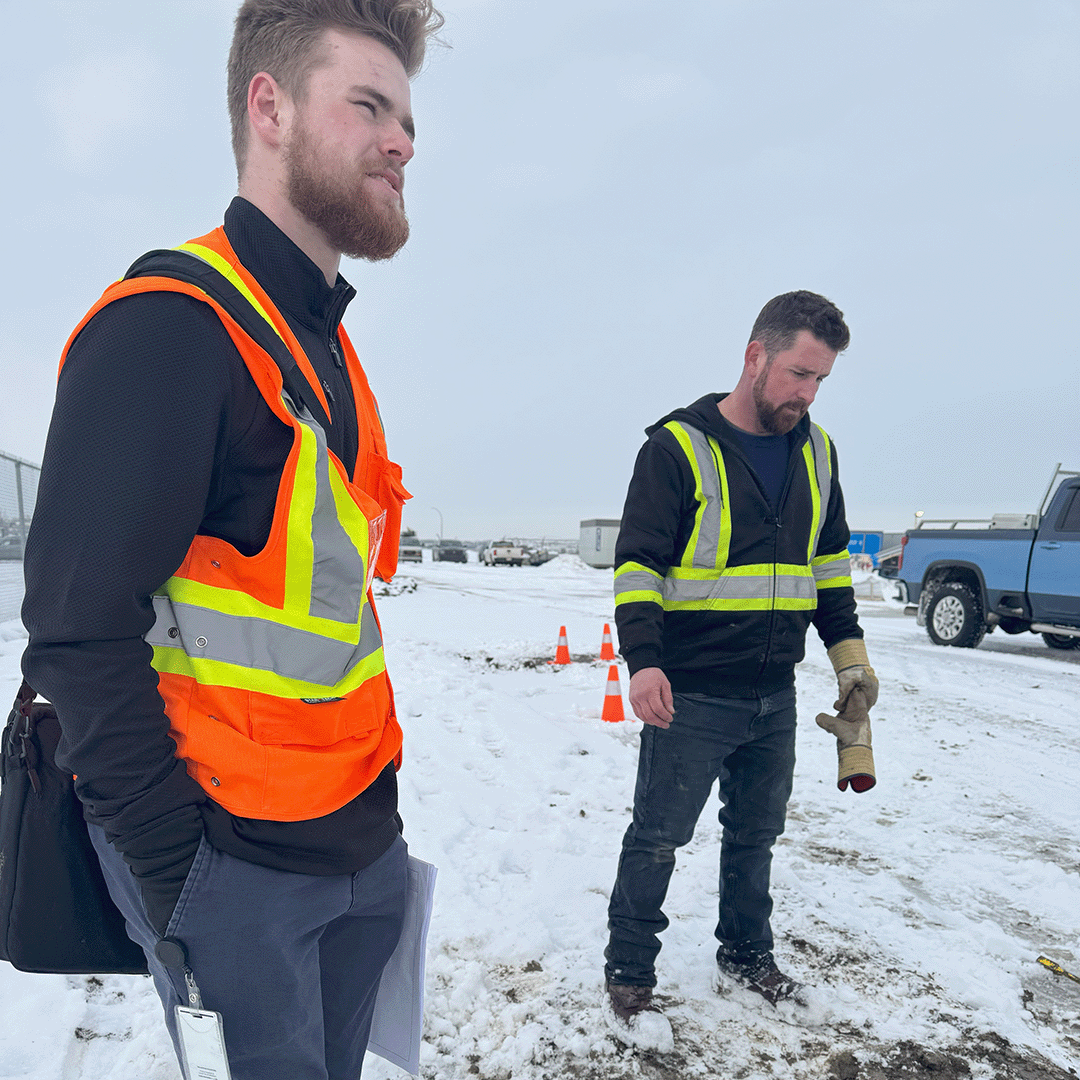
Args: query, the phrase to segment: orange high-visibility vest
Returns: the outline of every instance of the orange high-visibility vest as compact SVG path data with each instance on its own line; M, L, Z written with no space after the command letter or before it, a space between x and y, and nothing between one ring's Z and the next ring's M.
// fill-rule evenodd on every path
M269 539L261 553L246 557L220 538L196 534L182 564L152 597L157 621L145 637L153 647L153 663L179 758L212 799L237 816L284 821L312 819L339 809L366 788L390 761L399 760L402 738L383 655L381 632L370 590L373 575L389 580L396 568L402 503L408 498L398 466L389 460L376 403L344 328L338 332L353 391L359 431L357 461L351 477L327 446L324 432L301 401L291 399L277 362L210 293L189 281L163 276L129 277L109 287L71 335L60 363L83 326L110 301L149 290L180 292L210 304L220 318L272 412L293 430L293 444L281 477ZM307 383L329 414L322 388L295 335L260 285L240 263L221 227L177 249L195 257L202 273L218 272L282 340Z

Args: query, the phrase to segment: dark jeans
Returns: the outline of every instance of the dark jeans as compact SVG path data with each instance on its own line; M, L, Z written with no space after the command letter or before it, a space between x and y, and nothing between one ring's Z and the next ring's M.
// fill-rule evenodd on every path
M167 931L183 943L206 1009L221 1012L233 1080L355 1080L360 1074L381 974L400 937L407 887L407 846L400 836L378 860L358 873L321 877L276 870L237 859L202 841ZM112 897L127 919L129 936L142 945L175 1043L175 1006L186 1002L183 973L164 968L152 951L158 939L147 918L138 886L128 867L97 826L89 827Z
M642 733L632 821L624 837L617 878L609 906L609 943L605 953L607 979L614 983L655 986L654 963L661 946L658 936L670 923L661 910L675 864L675 849L688 844L714 782L719 778L719 820L723 828L720 858L718 952L743 956L772 949L770 879L773 843L783 831L795 760L795 688L748 700L675 693L675 718L667 730L646 724Z

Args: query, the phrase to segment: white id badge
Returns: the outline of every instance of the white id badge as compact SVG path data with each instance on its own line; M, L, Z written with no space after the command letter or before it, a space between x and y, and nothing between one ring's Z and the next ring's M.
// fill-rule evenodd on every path
M232 1080L226 1055L221 1014L213 1011L176 1006L177 1027L186 1080Z

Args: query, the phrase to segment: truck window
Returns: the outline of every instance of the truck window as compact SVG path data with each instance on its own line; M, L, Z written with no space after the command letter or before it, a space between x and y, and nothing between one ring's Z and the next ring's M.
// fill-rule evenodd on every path
M1056 525L1056 532L1080 532L1080 488L1073 488L1065 508Z

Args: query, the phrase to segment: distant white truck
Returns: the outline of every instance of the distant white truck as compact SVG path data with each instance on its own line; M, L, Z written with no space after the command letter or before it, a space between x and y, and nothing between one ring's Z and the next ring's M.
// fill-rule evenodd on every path
M481 561L490 566L500 565L521 566L526 558L526 553L523 547L509 540L502 540L488 545L481 554Z

